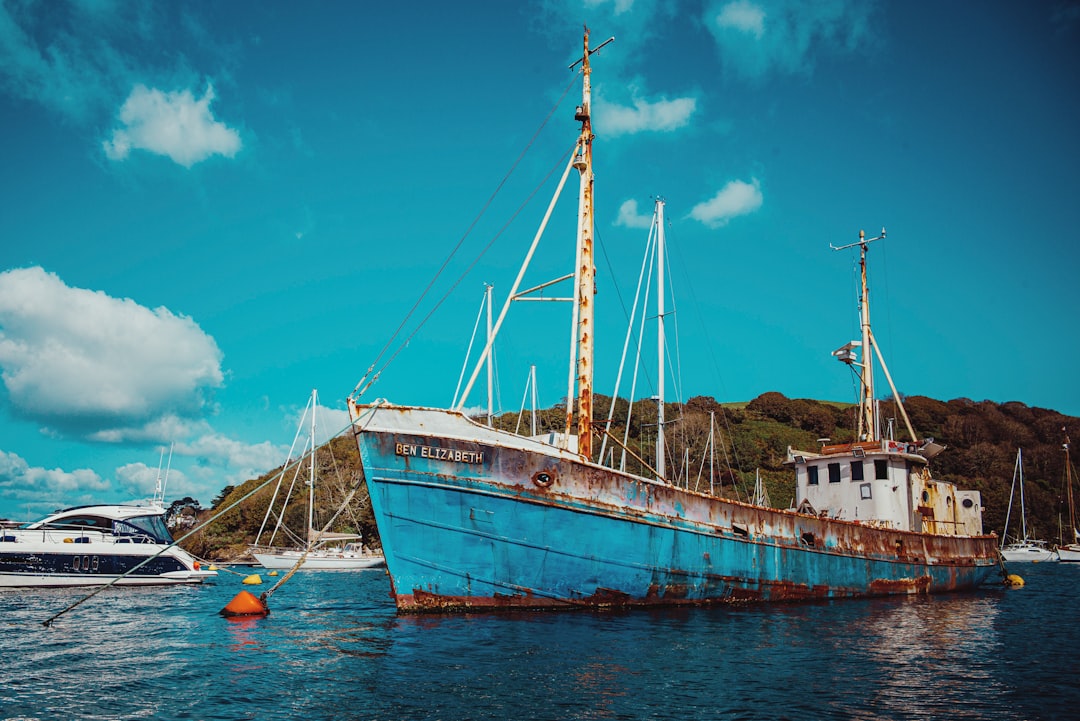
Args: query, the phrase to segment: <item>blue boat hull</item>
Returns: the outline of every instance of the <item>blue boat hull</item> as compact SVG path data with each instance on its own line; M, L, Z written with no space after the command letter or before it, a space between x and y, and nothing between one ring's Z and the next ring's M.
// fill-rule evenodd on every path
M838 598L927 593L975 589L1000 572L994 536L946 536L898 531L770 509L704 495L587 463L567 453L529 446L515 436L459 424L447 434L420 435L393 428L364 430L357 436L396 602L400 611L518 608L618 607ZM505 436L511 445L485 442Z

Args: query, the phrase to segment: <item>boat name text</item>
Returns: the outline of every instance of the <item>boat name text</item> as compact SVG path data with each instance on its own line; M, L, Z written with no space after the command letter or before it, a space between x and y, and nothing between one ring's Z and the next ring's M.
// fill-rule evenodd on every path
M484 462L484 452L437 447L405 443L395 443L395 454L401 456L414 456L431 459L451 461L461 463L480 464Z

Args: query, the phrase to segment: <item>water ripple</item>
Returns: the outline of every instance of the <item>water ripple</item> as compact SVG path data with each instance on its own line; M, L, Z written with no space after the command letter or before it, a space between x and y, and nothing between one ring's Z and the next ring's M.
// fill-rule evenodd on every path
M1029 584L1023 589L948 596L770 606L630 612L398 617L387 597L388 583L383 573L301 573L274 594L267 618L226 620L217 613L241 588L226 575L210 586L163 589L110 589L44 628L40 622L83 596L81 591L0 591L1 717L5 721L69 719L331 720L558 719L890 719L1067 719L1080 704L1080 694L1070 675L1080 638L1075 590L1080 582L1080 568L1047 564L1021 570Z

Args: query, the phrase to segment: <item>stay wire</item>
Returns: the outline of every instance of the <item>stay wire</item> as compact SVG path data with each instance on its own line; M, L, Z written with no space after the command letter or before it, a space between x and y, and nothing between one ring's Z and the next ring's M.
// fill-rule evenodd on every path
M696 318L700 331L700 337L703 342L721 390L726 390L724 380L713 339L701 310L703 306L697 299L694 284L690 282L690 276L687 263L676 245L674 256L686 281L685 285L691 301L692 315ZM727 441L723 445L725 460L729 470L737 470L740 476L744 472L739 454L734 442L735 437L730 420L722 404L718 403L723 426L722 430L726 430L731 444L731 450L734 464L730 463L727 456Z
M176 547L182 542L210 524L278 479L289 470L290 466L286 465L276 473L272 475L265 481L205 521L195 526L184 535L170 543L153 555L131 568L108 583L97 588L92 592L42 622L45 627L51 626L55 620L107 589L157 558L171 548ZM299 464L304 458L298 458L293 465Z
M577 81L578 71L572 79L512 165L482 207L478 213L394 332L380 351L352 392L351 397L358 397L364 393L415 335L447 297L450 291L439 300L435 307L420 323L414 331L367 383L369 376L389 349L433 287L438 279L462 246L527 154ZM470 270L506 228L505 225L469 268ZM462 281L462 277L451 287L451 291ZM517 216L521 209L519 209L510 220Z
M562 155L558 161L493 237L472 262L461 274L421 321L369 381L366 376L354 390L351 397L356 398L363 394L408 345L441 306L452 294L457 287L472 271L478 263L530 202L568 157L575 151L577 143L574 147ZM359 386L367 381L362 390Z

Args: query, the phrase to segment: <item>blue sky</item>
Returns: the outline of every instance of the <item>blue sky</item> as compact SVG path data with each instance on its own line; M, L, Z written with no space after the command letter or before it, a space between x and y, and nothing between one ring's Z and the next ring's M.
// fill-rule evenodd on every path
M551 179L519 213L520 204L562 160L576 138L580 83L568 67L580 53L582 24L591 26L593 45L616 36L593 60L598 259L597 392L611 393L653 200L665 197L675 310L680 368L667 384L671 401L701 395L741 402L768 391L824 400L853 400L851 376L829 353L857 335L854 252L828 249L887 228L888 240L870 247L874 330L902 394L1011 401L1079 415L1075 220L1080 187L1080 5L1074 2L806 2L756 0L529 2L44 2L0 0L0 117L5 137L0 220L0 515L25 520L62 505L149 497L163 448L174 447L166 499L192 495L207 505L219 491L282 463L312 387L319 389L323 433L345 428L344 400L371 364L393 358L364 398L444 406L453 396L486 282L501 304L551 194ZM498 342L498 410L518 411L530 364L536 364L542 407L566 395L566 305L518 304ZM569 272L572 261L573 191L558 209L527 284ZM406 316L434 277L415 314Z

